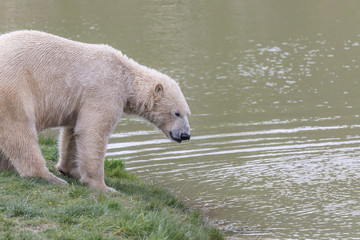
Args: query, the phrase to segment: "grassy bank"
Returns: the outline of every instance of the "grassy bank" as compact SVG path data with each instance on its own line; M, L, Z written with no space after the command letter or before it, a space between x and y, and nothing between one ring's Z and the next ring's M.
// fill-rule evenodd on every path
M196 239L223 239L221 232L216 229L205 224L200 216L200 212L189 209L184 202L178 200L167 191L146 182L125 171L123 163L117 160L105 162L106 183L120 192L118 193L108 193L92 190L84 186L80 185L78 181L62 176L61 177L69 182L71 186L59 186L50 184L40 179L23 179L13 172L0 172L0 239L146 239L167 239L171 240ZM57 159L57 146L54 140L40 140L40 144L49 169L58 175L54 169L54 165Z

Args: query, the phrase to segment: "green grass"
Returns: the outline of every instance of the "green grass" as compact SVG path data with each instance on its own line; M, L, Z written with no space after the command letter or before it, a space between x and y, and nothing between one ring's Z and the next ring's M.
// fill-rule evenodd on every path
M190 209L184 202L180 201L167 191L157 186L150 184L126 171L123 162L119 160L105 160L105 166L106 184L120 191L117 193L108 193L94 190L82 185L76 180L62 176L61 177L69 182L71 186L61 186L50 184L40 179L21 179L17 173L4 171L0 172L0 239L59 239L63 240L80 239L164 239L172 240L195 239L224 239L220 231L204 222L199 211ZM47 139L40 139L39 142L48 167L51 171L60 176L54 169L58 154L56 141Z

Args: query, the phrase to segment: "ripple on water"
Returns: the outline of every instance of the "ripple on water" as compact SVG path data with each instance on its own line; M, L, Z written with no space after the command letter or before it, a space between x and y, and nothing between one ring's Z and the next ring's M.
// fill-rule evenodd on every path
M208 214L224 220L219 224L229 231L243 235L269 236L273 233L287 228L287 232L297 224L296 228L315 234L325 234L326 230L310 229L308 223L316 222L318 226L341 226L339 222L334 221L330 224L327 219L332 219L336 216L354 225L352 218L359 215L360 209L351 196L360 192L356 190L349 194L348 186L354 184L360 176L358 171L360 164L357 160L360 150L360 136L351 134L358 129L360 125L330 125L330 123L339 121L339 117L313 118L312 123L321 123L321 125L310 124L301 126L301 124L310 122L303 120L278 120L235 124L244 131L196 136L191 143L175 145L153 131L133 132L126 134L115 134L111 137L118 142L109 144L108 156L118 156L126 160L126 165L129 170L153 177L163 184L170 185L182 194L193 200L195 205L201 206ZM240 216L248 216L249 221L234 221ZM133 136L141 136L139 141L125 141ZM250 131L254 126L265 130ZM270 221L273 226L267 226ZM230 126L223 126L224 130Z

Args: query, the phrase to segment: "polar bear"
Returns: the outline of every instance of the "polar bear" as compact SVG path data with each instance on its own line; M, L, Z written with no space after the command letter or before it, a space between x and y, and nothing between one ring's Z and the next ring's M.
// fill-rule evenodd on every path
M141 65L124 55L119 51L107 45L81 43L38 31L23 30L0 35L0 170L14 169L23 177L39 177L56 184L68 184L48 171L37 142L38 132L50 127L62 127L59 144L59 160L56 167L60 172L80 179L83 184L95 189L116 191L104 184L104 168L103 164L108 138L123 113L139 115L157 126L169 139L179 142L190 139L190 129L188 119L190 109L177 83L166 75Z

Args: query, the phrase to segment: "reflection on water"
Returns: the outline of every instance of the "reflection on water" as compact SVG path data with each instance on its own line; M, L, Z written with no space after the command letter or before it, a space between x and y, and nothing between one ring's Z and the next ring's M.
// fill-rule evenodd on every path
M30 3L24 0L6 1L0 1L0 32L26 28L43 30L81 41L108 43L144 64L158 69L170 75L180 83L193 114L190 119L193 136L190 142L179 144L167 140L158 130L138 118L127 116L120 122L110 140L107 156L124 158L130 171L170 188L194 205L202 208L207 216L228 232L232 239L354 239L360 237L360 187L360 131L359 82L360 30L357 26L360 21L360 4L356 1L312 1L260 0L248 1L227 0L221 1L121 1L110 3L82 1L53 1L37 0Z
M329 118L318 118L311 120L304 119L287 121L276 120L264 122L254 122L235 125L239 131L217 134L207 134L194 137L191 143L178 145L170 143L155 131L151 130L141 133L142 138L134 139L137 131L126 134L114 134L109 145L108 156L121 156L126 159L128 169L177 190L179 194L187 198L194 204L204 209L207 215L217 220L224 229L238 233L238 236L262 236L268 238L286 237L290 234L296 238L308 237L319 238L325 236L342 237L341 225L351 233L355 234L359 226L356 218L360 213L356 197L359 193L357 182L359 175L360 162L358 161L360 148L360 136L353 134L359 131L360 125L345 125L341 116ZM224 126L217 129L228 130Z

